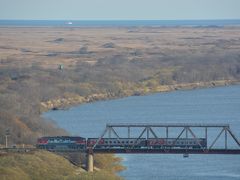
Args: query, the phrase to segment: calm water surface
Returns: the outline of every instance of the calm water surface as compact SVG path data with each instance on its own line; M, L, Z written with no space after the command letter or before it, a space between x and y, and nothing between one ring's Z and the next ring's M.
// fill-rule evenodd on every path
M64 111L51 111L44 114L45 117L52 119L61 127L69 131L74 135L78 135L86 137L98 137L104 129L106 123L173 123L177 122L186 123L229 123L235 135L240 139L240 86L231 86L218 88L184 91L178 91L166 93L162 93L145 96L122 98L124 99L105 101L81 105ZM126 171L120 173L125 179L130 180L162 179L163 180L240 180L240 155L192 155L188 158L183 158L182 155L139 155L119 155L123 160L123 164L127 167Z
M187 26L191 26L198 27L200 26L209 27L234 26L239 26L240 24L240 19L230 19L226 20L0 20L0 27L19 27L24 26L45 27L51 26L56 27L120 27L151 26L166 27Z

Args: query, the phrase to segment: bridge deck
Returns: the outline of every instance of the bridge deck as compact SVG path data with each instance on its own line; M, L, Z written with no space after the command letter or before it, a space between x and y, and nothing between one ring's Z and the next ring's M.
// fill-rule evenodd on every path
M111 153L122 154L126 153L133 154L143 154L147 153L158 154L240 154L240 149L227 149L229 150L221 149L211 149L207 150L197 149L92 149L93 153Z
M201 149L122 149L118 148L120 149L113 148L115 149L87 149L89 150L83 149L77 149L73 150L65 149L55 149L49 150L47 151L58 152L75 152L86 153L103 154L225 154L240 155L240 149L203 149L205 150Z

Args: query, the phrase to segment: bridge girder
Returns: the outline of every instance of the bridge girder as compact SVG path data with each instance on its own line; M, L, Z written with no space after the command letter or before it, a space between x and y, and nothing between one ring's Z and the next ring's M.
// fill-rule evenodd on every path
M126 124L121 123L119 124L107 124L106 127L101 135L93 146L92 149L94 150L99 143L102 138L112 138L112 133L118 141L122 138L117 132L116 129L127 129L127 134L125 138L135 138L135 142L132 146L132 150L136 144L136 142L140 139L144 137L148 140L151 136L156 139L160 138L157 134L156 130L153 129L156 128L165 128L166 133L164 138L169 138L169 129L179 128L183 129L181 131L175 139L173 146L175 145L175 144L183 135L185 132L185 138L189 138L190 136L189 135L193 136L192 137L201 148L201 151L208 151L214 149L214 146L219 139L221 135L225 132L224 147L225 150L228 150L228 135L229 137L229 134L233 141L237 144L239 150L240 148L240 143L236 137L231 130L229 124L216 124L210 123L206 124L206 123L202 124L198 123L164 123L152 124L142 123ZM205 147L202 146L199 141L199 137L195 134L192 128L206 129L205 130L205 134L204 138L208 141L208 132L210 128L213 129L213 128L220 131L214 139L210 144L209 146ZM136 128L143 128L141 132L138 136L133 137L131 131L132 130ZM120 144L123 146L124 148L124 144Z

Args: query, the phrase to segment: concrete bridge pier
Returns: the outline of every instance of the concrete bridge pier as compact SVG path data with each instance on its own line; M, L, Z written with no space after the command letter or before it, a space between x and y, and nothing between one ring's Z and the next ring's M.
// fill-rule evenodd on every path
M87 155L87 171L89 172L93 172L94 167L94 163L93 152L90 150L88 150Z

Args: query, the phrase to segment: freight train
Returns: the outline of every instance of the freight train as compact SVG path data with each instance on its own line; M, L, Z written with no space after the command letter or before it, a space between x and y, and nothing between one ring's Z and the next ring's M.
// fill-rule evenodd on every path
M184 148L193 149L207 148L207 140L204 138L200 138L196 139L192 138L181 138L177 139L173 138L147 138L149 139L143 138L103 138L99 140L98 138L89 138L87 139L82 137L60 136L54 137L43 137L38 139L36 147L40 149L44 149L52 151L59 150L85 150L88 148L92 148L96 143L95 149L124 149L128 148L135 149L161 149L165 148L178 149L186 149Z

